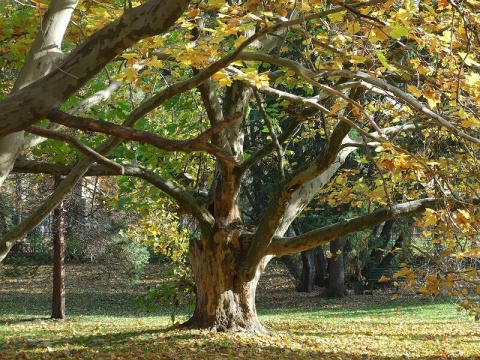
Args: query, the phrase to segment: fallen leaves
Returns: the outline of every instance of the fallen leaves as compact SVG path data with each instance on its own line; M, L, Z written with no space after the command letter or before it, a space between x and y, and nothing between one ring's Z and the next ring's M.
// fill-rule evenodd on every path
M259 289L258 302L261 322L273 335L260 335L216 333L205 330L189 330L171 329L168 315L142 314L127 301L121 302L109 292L119 290L114 279L87 265L70 265L70 284L90 284L89 294L96 294L91 302L66 301L71 314L75 314L74 306L91 315L72 315L66 321L55 321L46 319L49 297L42 298L47 306L39 308L28 302L22 309L24 315L16 314L14 305L27 298L28 284L48 283L45 273L50 267L40 267L36 279L17 279L16 285L23 284L23 295L13 292L6 280L1 284L0 341L3 359L55 359L59 358L78 359L295 359L441 358L472 359L480 353L480 325L462 312L456 313L454 304L433 302L428 299L397 294L394 302L389 294L377 293L372 296L352 296L339 300L320 299L317 292L306 294L296 293L287 275L274 267L262 278ZM144 281L150 285L152 280L159 271L151 268ZM109 308L104 307L101 292L113 303ZM6 307L13 301L12 307Z

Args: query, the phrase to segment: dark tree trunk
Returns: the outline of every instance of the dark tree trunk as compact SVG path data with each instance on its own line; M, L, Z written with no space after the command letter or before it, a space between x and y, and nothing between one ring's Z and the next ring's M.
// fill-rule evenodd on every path
M216 331L243 331L255 333L266 333L258 319L255 304L256 289L260 275L267 263L267 259L259 266L253 280L247 282L237 275L235 265L237 261L235 257L239 250L239 240L237 234L218 230L212 239L192 240L190 244L189 257L195 279L196 291L196 302L194 314L183 326L195 328L206 328ZM227 236L229 241L224 241Z
M345 246L348 238L345 235L330 243L330 251L333 255L329 260L329 280L327 288L322 294L323 297L334 298L341 298L347 295L345 285L344 251Z
M310 292L313 290L314 286L315 269L314 262L314 250L312 249L301 253L302 263L302 272L299 283L297 287L297 291L302 292Z
M325 256L324 251L322 247L318 247L315 252L314 260L315 270L315 275L314 284L320 287L326 287L328 284L327 262Z
M65 319L65 248L64 225L64 207L63 200L53 212L54 222L54 230L53 241L54 253L53 276L52 310L52 319ZM57 176L55 178L55 185L58 186L61 181L61 177Z

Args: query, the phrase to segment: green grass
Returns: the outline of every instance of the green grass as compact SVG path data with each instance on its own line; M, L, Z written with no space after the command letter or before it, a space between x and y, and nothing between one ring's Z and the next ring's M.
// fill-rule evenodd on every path
M387 294L380 293L373 296L353 296L337 301L320 299L316 294L297 294L288 287L288 279L277 275L266 278L260 285L258 299L260 320L274 335L256 336L241 334L222 334L205 331L185 331L172 328L168 308L157 314L151 314L132 305L132 299L161 278L161 272L156 267L150 267L146 277L139 284L129 287L120 282L121 277L113 277L102 268L83 265L70 266L67 288L67 321L50 321L49 267L42 267L33 275L26 277L10 277L0 270L2 284L0 288L0 359L62 359L242 359L476 359L480 359L480 326L470 317L456 311L456 305L448 301L434 301L411 296L401 296L393 302ZM188 315L184 312L178 320L186 320Z

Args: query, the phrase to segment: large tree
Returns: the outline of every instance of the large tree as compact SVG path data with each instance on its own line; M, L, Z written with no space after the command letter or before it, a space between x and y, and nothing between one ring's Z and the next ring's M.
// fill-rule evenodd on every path
M0 242L3 258L11 245L49 213L81 177L87 175L116 175L140 178L172 197L182 212L195 219L199 229L190 239L189 258L196 284L196 309L187 325L195 327L263 332L255 310L255 289L261 273L272 257L297 253L399 217L425 213L423 225L433 227L435 233L450 234L450 255L463 256L476 245L468 241L475 232L475 206L478 188L477 149L480 139L476 137L480 92L477 57L479 20L474 14L475 3L429 2L416 7L412 2L376 0L348 3L276 1L214 1L202 2L150 0L140 5L82 3L74 24L82 30L69 33L70 39L85 36L85 41L69 41L70 53L44 76L0 100L0 136L17 138L7 142L3 172L8 174L24 131L71 145L85 157L67 156L66 164L49 153L56 151L49 141L32 151L24 151L26 159L15 162L15 172L41 172L66 176L64 180L27 219L9 231ZM339 221L334 220L315 230L295 237L284 236L291 223L318 194L319 206L359 208L359 216ZM275 162L276 180L256 222L245 227L245 191L255 183L253 166ZM98 89L97 83L114 78L127 86L108 101L88 110L74 111L75 105ZM292 144L307 139L318 144L293 162ZM356 167L341 168L347 159L356 156ZM245 134L257 133L255 142L245 141ZM152 195L147 191L134 199L139 202ZM462 237L462 254L453 240ZM104 26L105 17L118 18ZM68 6L65 0L52 0Z

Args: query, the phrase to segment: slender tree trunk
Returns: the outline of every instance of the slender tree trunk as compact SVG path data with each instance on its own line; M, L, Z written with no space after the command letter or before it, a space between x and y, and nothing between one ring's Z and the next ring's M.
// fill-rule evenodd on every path
M64 205L62 201L54 211L53 215L54 219L54 234L53 238L54 252L53 279L52 310L52 319L65 319L65 249L66 247L64 233ZM55 176L55 185L58 186L61 182L61 176Z
M216 331L243 331L257 333L265 333L264 329L258 320L255 303L255 294L259 278L270 257L264 259L257 269L256 276L250 281L246 281L236 273L237 256L239 249L239 241L237 233L228 233L224 231L219 231L210 239L192 240L190 244L189 258L195 278L196 292L196 304L194 314L183 326L195 328L206 328Z
M341 298L347 295L345 287L345 279L344 256L343 252L347 241L348 237L344 236L330 243L330 250L333 255L329 260L329 273L330 273L328 286L322 295L322 296L330 298Z

